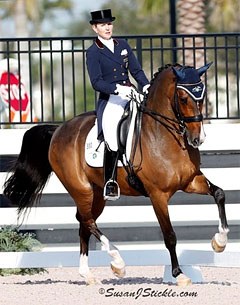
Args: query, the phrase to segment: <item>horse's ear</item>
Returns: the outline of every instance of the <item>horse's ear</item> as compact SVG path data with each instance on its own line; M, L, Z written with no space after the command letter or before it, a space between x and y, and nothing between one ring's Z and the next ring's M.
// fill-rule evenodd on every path
M204 66L197 69L197 71L200 77L201 76L202 76L213 63L214 62L211 62L209 63Z
M172 69L178 80L184 79L185 75L183 71L184 70L180 70L175 67L172 67Z

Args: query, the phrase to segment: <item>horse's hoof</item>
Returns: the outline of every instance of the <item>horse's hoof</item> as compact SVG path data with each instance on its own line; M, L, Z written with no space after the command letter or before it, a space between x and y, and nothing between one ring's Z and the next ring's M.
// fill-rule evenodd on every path
M216 240L214 236L211 242L212 247L215 252L220 253L224 251L226 246L227 245L219 245Z
M97 279L93 277L85 279L86 283L86 285L96 285L100 284L100 281Z
M121 267L121 268L116 266L114 263L111 263L111 268L115 276L119 278L123 278L124 277L126 273L125 266Z
M185 287L192 284L191 279L189 278L185 275L181 273L181 274L176 277L176 281L177 285L181 287Z
M94 276L90 271L88 272L82 272L80 271L79 273L81 277L82 277L86 284L87 285L91 285L100 284L100 281L94 277Z

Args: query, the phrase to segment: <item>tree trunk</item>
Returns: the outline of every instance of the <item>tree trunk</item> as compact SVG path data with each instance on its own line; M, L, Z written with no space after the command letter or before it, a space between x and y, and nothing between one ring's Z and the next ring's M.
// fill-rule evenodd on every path
M178 17L177 21L178 30L178 34L192 34L190 35L199 34L205 34L206 30L205 26L206 18L205 14L206 8L205 0L177 0L177 7ZM203 38L199 37L186 37L181 40L182 46L182 50L178 57L182 59L182 63L185 65L193 66L197 68L202 67L205 63L205 59L206 57L204 48L204 42ZM212 113L212 106L209 100L205 101L207 107L203 107L203 113L206 117L206 113ZM178 48L180 45L180 40L178 43ZM204 76L202 78L204 81Z
M177 30L178 34L196 34L205 33L205 0L177 0ZM186 48L181 52L183 64L188 65L199 67L204 64L204 49L197 50L198 47L203 47L203 39L199 38L187 37L182 40L182 47ZM178 46L180 46L180 40Z
M26 6L25 0L16 0L15 3L15 11L14 16L15 26L16 36L19 37L27 37L28 35L28 23L27 18L25 4Z

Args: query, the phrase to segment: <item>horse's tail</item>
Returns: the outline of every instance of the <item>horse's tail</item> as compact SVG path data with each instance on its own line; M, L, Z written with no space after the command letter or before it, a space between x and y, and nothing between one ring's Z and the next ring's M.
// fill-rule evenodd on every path
M35 202L39 201L41 197L43 189L52 171L48 158L48 152L52 136L58 125L37 125L26 131L23 137L22 145L20 153L10 172L12 172L11 176L5 181L3 193L10 200L12 204L18 207L18 213L20 214L25 208L33 206Z

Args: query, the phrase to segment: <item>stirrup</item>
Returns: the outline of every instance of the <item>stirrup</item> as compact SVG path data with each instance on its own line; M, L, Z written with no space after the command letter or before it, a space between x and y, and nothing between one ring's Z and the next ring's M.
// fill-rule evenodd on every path
M120 198L120 189L118 184L115 180L111 179L109 179L105 184L104 188L103 193L104 200L107 200L114 201ZM114 187L112 188L117 189L117 193L115 194L107 194L107 188L109 187Z

